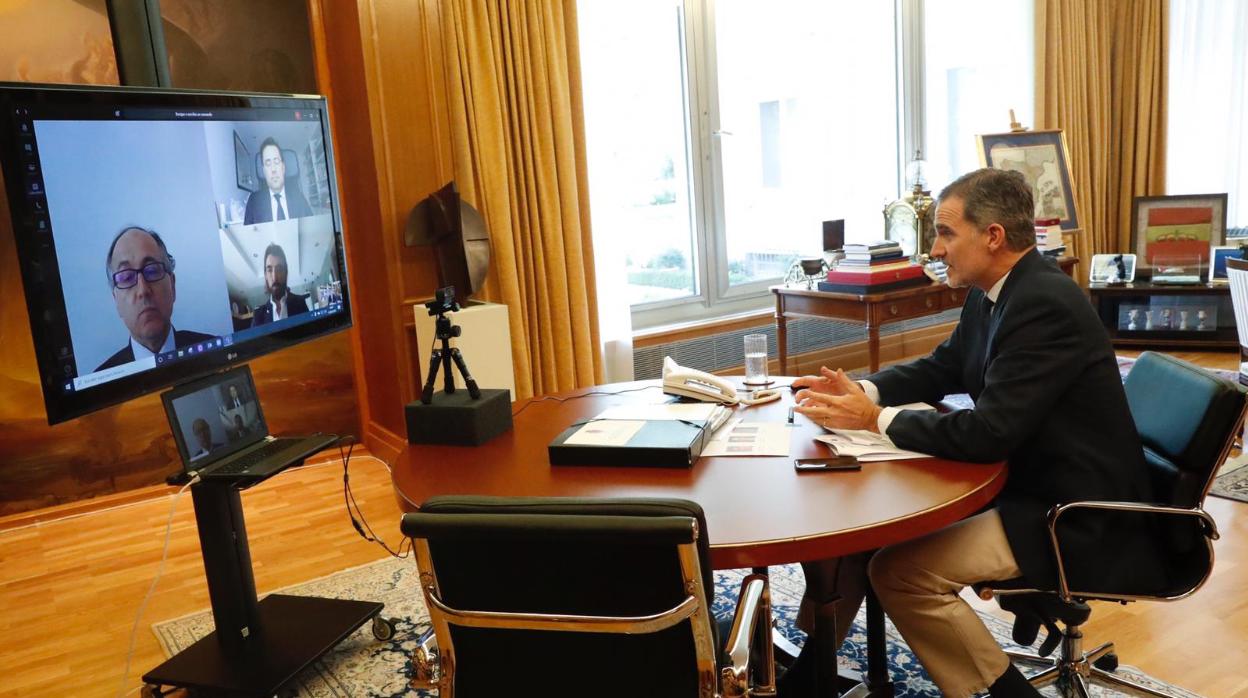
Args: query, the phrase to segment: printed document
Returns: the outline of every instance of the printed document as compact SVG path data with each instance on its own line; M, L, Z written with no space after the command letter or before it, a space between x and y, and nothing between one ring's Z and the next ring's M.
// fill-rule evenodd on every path
M716 456L789 456L792 430L788 425L782 423L744 422L739 417L731 420L722 428L715 432L709 442L703 449L701 455L705 457Z
M595 420L586 423L564 441L564 445L619 446L626 446L629 442L645 425L645 421L637 420Z
M831 430L831 433L816 437L816 440L824 443L831 447L836 454L854 456L861 462L882 461L932 457L927 454L901 449L896 446L886 437L867 430Z

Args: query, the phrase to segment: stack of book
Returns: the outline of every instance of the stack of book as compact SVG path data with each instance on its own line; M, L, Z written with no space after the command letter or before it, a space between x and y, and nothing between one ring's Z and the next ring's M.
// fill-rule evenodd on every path
M904 256L900 245L893 241L879 241L865 244L849 244L844 247L845 257L818 285L819 290L824 291L855 293L871 293L885 291L926 282L927 278L924 273L922 265L916 264Z
M1060 225L1060 219L1037 219L1035 223L1036 243L1037 248L1042 254L1055 257L1060 256L1066 251L1066 247L1063 243L1062 231Z

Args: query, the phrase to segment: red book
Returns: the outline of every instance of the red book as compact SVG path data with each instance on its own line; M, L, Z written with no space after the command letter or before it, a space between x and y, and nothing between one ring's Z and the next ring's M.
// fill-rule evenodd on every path
M924 276L922 265L914 264L906 267L876 271L874 270L849 272L838 270L828 271L826 281L831 284L845 284L870 285L892 283L916 278Z

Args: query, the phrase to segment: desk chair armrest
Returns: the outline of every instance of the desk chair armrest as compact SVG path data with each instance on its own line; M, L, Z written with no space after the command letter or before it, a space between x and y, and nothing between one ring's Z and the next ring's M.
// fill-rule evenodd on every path
M1095 501L1077 501L1054 506L1048 513L1048 529L1057 567L1059 586L1059 594L1064 601L1071 602L1073 596L1117 597L1113 595L1090 593L1071 593L1067 581L1057 531L1057 525L1061 516L1068 511L1076 509L1085 509L1195 517L1201 523L1204 534L1210 540L1217 540L1219 536L1216 522L1207 512L1198 508L1190 509L1164 505L1129 502ZM1123 598L1137 598L1135 595Z
M750 662L752 639L758 635L754 632L758 622L769 623L770 619L759 616L765 597L768 592L766 576L758 574L751 574L744 578L726 648L726 652L732 664L721 669L721 692L726 697L749 696Z

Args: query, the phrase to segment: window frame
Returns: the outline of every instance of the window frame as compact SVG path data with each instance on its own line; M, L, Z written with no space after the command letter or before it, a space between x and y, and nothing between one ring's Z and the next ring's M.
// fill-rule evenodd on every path
M630 306L633 330L652 330L663 327L697 323L765 310L771 305L769 287L783 281L777 277L732 286L729 282L725 217L722 139L725 135L720 121L715 33L715 0L683 0L678 12L683 51L681 67L686 116L686 150L691 206L694 293L682 297L635 304ZM897 116L896 131L899 146L893 197L902 194L907 163L915 152L924 150L923 33L924 0L894 0L898 103L902 108Z

